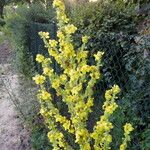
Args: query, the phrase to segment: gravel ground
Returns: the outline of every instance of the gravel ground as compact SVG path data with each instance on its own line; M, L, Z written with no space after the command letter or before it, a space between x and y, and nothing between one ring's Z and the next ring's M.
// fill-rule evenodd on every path
M31 150L29 142L30 138L29 132L28 131L24 126L18 115L16 108L13 102L11 102L15 99L14 95L19 96L20 86L19 79L19 75L14 73L11 63L12 55L8 42L4 42L0 47L0 136L1 134L0 141L0 150Z

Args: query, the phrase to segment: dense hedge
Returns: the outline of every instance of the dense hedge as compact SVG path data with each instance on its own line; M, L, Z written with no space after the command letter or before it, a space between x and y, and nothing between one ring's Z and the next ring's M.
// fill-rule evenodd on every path
M53 21L54 15L53 11L50 7L48 10L41 4L33 4L29 7L26 5L22 5L17 8L15 13L11 13L7 12L7 14L5 18L6 22L6 28L11 34L11 36L9 37L11 41L13 46L16 53L16 64L19 66L17 66L22 73L29 77L30 77L32 73L32 69L33 65L31 66L33 58L30 57L30 54L31 55L29 50L30 48L30 42L31 40L30 35L32 31L30 30L33 23L43 23L47 24Z
M144 45L147 41L140 45L136 39L138 35L138 26L143 18L136 13L135 5L127 5L120 1L115 1L117 2L110 3L106 5L101 3L90 3L85 6L81 5L71 9L70 16L71 20L79 29L77 34L80 38L80 34L87 34L91 36L91 39L88 45L88 49L90 50L90 54L94 53L99 50L105 51L104 61L104 66L102 70L103 74L102 81L97 84L95 91L96 104L93 110L93 114L89 123L89 127L92 126L101 112L98 106L102 104L103 99L101 94L103 90L115 83L119 85L122 89L122 93L121 98L118 102L121 106L118 112L116 112L116 116L112 119L118 128L117 130L113 130L114 134L114 140L116 140L116 145L112 148L117 149L117 145L119 145L118 137L121 137L122 132L120 128L125 121L129 121L134 124L135 130L131 144L129 149L140 149L145 150L150 148L148 141L150 137L149 135L149 122L148 120L150 112L149 109L150 105L150 101L147 100L150 98L149 89L150 91L150 79L148 78L149 74L149 64L150 66L149 58L144 58L144 49L150 50L150 45L146 47ZM79 41L76 46L80 45ZM92 64L92 58L90 58L91 62ZM123 115L118 115L121 113Z
M4 26L5 24L5 20L1 18L0 19L0 26Z

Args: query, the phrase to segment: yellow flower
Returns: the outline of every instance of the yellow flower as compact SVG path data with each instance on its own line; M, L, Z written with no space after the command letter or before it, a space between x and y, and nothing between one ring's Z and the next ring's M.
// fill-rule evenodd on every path
M125 134L129 134L130 132L134 130L134 129L130 123L126 123L124 126L124 130Z
M121 90L120 89L118 85L114 85L112 88L112 90L115 95L119 93L120 93Z
M91 150L91 148L89 143L85 143L83 147L83 150Z
M115 111L118 106L116 103L111 104L110 106L106 106L105 111L110 114L111 114Z
M82 101L81 101L77 103L76 102L75 109L77 110L82 109L85 105L86 104Z
M65 73L66 71L66 75L67 74L71 77L69 78L73 78L73 80L77 78L78 76L78 72L72 69L71 70L69 69L70 70L66 69Z
M42 107L40 110L40 114L44 115L45 111Z
M120 146L120 150L126 150L127 145L125 144L121 144Z
M65 74L61 74L63 75L60 75L60 80L63 82L67 81L67 76Z
M64 143L63 139L64 137L62 133L56 130L53 131L53 130L49 132L48 133L47 135L51 142L58 142L58 143L60 147L64 147L65 146ZM58 149L56 147L53 148Z
M129 135L131 131L135 130L134 129L130 123L126 123L124 126L124 131L125 139L124 137L123 142L120 146L120 150L126 150L127 146L127 142L130 141L130 135Z
M70 43L63 43L63 45L64 49L63 47L64 52L63 50L64 57L74 56L75 54L74 48L72 44Z
M80 90L82 90L82 84L76 86L72 88L74 89L71 90L72 94L76 94L75 95L79 93Z
M75 33L76 29L77 31L77 27L76 27L72 24L68 24L70 25L65 26L65 31L67 34L71 34Z
M93 106L93 98L92 98L88 99L88 100L86 104L87 107L89 107Z
M64 39L65 38L63 33L60 31L57 32L57 37L61 39Z
M106 100L110 100L114 97L115 98L118 98L116 97L113 96L117 96L116 95L121 91L118 85L114 85L112 88L112 89L106 91L105 94L105 98Z
M36 61L40 63L42 63L44 60L44 56L40 54L37 54L36 57Z
M51 76L53 72L53 69L47 68L49 67L44 67L43 69L43 73L46 75Z
M112 98L112 90L107 90L105 93L105 99L107 100L111 100Z
M72 49L70 50L74 50L74 48L72 44L73 43L65 42L61 42L60 45L63 46L66 51Z
M61 18L66 24L67 22L68 24L69 20L66 15L62 15Z
M43 72L46 76L49 72L51 70L47 67L44 67L46 68L43 68Z
M44 67L50 64L51 63L52 63L50 58L45 58L43 62L42 63L42 64Z
M69 20L65 14L60 11L57 11L57 19L61 21L61 22L68 23Z
M94 139L98 139L98 133L96 132L94 132L90 134L90 137Z
M64 141L59 141L58 145L59 143L59 147L65 147L65 145ZM59 149L60 148L56 149L59 150Z
M62 10L65 10L65 6L63 2L60 0L54 0L53 3L53 7L57 7Z
M72 118L72 123L75 124L73 125L78 124L78 119L76 118Z
M36 84L43 84L46 78L42 75L35 75L37 76L33 77L33 81L34 80Z
M105 115L101 116L101 121L105 121L103 122L107 121L107 117L108 116Z
M50 93L49 93L46 91L41 91L41 99L46 100L51 100L51 96Z
M54 81L53 79L52 86L54 89L59 89L57 88L61 85L60 84L59 80L55 79Z
M88 130L86 129L79 129L81 130L77 130L76 133L76 141L74 142L78 142L81 141L88 142L86 140L89 136Z
M94 55L96 61L102 60L101 59L104 54L104 52L102 52L98 51L96 55L95 53Z
M49 43L52 48L55 48L57 46L58 42L55 40L49 40Z
M91 69L89 65L84 65L83 67L82 65L81 71L84 75L85 73L90 71L90 69Z
M70 128L70 123L71 122L67 121L63 124L63 126L65 130L69 130Z
M94 145L94 150L104 150L98 146Z
M53 49L49 48L48 50L49 54L50 55L54 57L58 56L57 55L57 52Z
M83 43L87 43L90 37L88 36L84 36L83 35L82 40Z
M89 51L78 51L77 53L77 57L76 57L78 62L82 59L83 59L87 58L88 52Z
M100 77L100 73L98 72L94 72L89 75L94 79L99 79Z
M63 122L65 121L65 117L63 117L60 115L56 115L55 118L56 118L56 122L64 123Z
M108 134L109 135L105 136L105 140L109 143L113 142L112 141L112 136Z
M39 36L40 34L41 38L44 38L49 39L50 38L49 33L50 32L41 32L43 31L39 32Z

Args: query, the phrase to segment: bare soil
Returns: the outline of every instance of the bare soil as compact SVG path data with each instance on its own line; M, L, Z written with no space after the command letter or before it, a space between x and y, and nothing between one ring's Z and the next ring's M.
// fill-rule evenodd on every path
M12 67L11 62L12 56L12 52L9 46L8 42L4 42L0 47L0 150L31 150L29 141L30 139L29 131L26 129L21 120L17 110L15 106L15 101L14 103L15 98L14 95L20 96L19 95L20 88L19 83L19 75L14 73L15 72Z

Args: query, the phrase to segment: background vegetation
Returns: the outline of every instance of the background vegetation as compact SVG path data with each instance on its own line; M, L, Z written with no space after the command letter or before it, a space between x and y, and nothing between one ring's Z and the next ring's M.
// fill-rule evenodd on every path
M148 22L149 18L148 14L148 10L144 10L141 14L141 9L137 9L137 1L126 1L126 4L121 0L115 0L108 3L96 2L98 3L89 3L77 5L77 4L72 7L68 4L67 11L70 18L71 22L77 26L78 30L74 38L77 47L82 43L78 40L81 34L90 35L91 38L87 48L90 50L90 55L100 50L106 51L103 62L104 66L102 69L103 75L102 80L95 87L95 102L93 114L89 117L90 121L88 123L89 130L93 127L98 118L101 113L100 109L103 102L103 97L102 93L109 87L115 83L121 87L122 93L118 102L121 107L120 108L112 119L118 129L112 131L117 145L113 145L113 149L118 149L116 148L119 144L118 137L122 137L122 131L120 128L124 122L131 122L134 124L135 130L133 134L133 139L129 149L140 149L145 150L150 149L150 129L149 121L150 113L150 93L149 95L150 87L149 74L150 64L149 55L144 53L149 53L150 47L148 40L145 36L140 34L142 22ZM34 63L31 67L33 60L33 54L31 58L31 33L33 30L33 23L38 23L40 27L34 31L47 30L46 27L42 27L55 21L55 14L52 8L48 6L48 0L45 4L42 0L37 4L34 0L32 4L28 1L24 1L18 5L18 6L15 10L7 6L5 10L5 15L0 15L5 18L0 20L0 25L5 27L2 30L9 36L15 51L16 51L16 58L18 67L25 75L29 76L33 73ZM43 123L34 125L31 139L33 146L36 150L46 150L49 146L46 136L46 129ZM38 48L44 49L43 44L38 42L33 44ZM149 1L140 1L141 6ZM89 55L89 63L93 63L92 59ZM62 106L59 102L57 105ZM13 1L13 6L16 1ZM2 5L9 4L6 3Z
M6 9L9 9L5 17L6 25L4 29L3 30L7 31L7 34L9 34L10 40L14 49L15 49L16 53L16 64L18 69L19 67L19 71L29 77L31 76L34 66L33 67L32 62L33 58L29 56L31 56L30 50L29 52L30 46L29 48L31 37L30 39L31 27L34 22L40 23L44 23L46 24L52 21L53 19L53 12L51 8L47 9L45 7L42 3L37 3L30 5L30 7L27 6L29 5L19 5L15 11L9 8Z
M114 145L114 149L117 149L118 139L123 131L119 130L124 121L128 121L133 122L136 129L133 136L134 138L131 144L129 149L141 149L145 150L150 148L148 142L149 136L147 136L149 131L149 122L148 120L150 112L149 113L148 107L150 107L150 101L147 100L150 98L148 92L150 88L149 84L150 82L146 76L149 76L147 71L149 64L149 58L144 58L144 49L146 48L149 52L150 47L145 47L143 42L143 44L139 44L141 41L136 40L136 36L139 36L139 25L145 18L146 20L146 15L139 15L136 10L135 4L126 4L121 1L118 1L110 3L95 3L84 5L77 6L72 9L69 14L72 21L79 29L77 36L79 36L82 34L89 34L92 38L88 46L91 55L92 54L101 49L105 51L103 74L103 79L101 83L97 86L95 94L96 99L100 99L100 95L98 93L103 90L108 86L110 86L115 83L122 87L122 98L117 102L121 104L121 108L113 119L115 123L118 127L118 129L113 131L114 133L114 141L116 138L116 145ZM95 114L92 116L98 116L100 110L95 108ZM98 106L99 104L95 105Z

